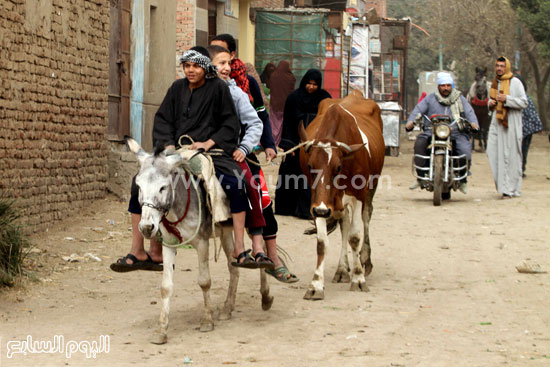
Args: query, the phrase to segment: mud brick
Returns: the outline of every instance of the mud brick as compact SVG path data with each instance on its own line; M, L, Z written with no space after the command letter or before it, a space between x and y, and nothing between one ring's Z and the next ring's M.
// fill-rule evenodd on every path
M64 218L91 200L105 197L108 147L105 140L108 114L107 94L109 73L109 0L52 0L53 12L46 15L39 6L27 14L27 0L4 0L0 22L1 46L10 50L9 55L0 58L0 113L2 136L0 140L0 187L8 196L16 198L24 213L36 214L22 217L37 230L47 227L54 220ZM31 17L47 20L36 24L25 24Z

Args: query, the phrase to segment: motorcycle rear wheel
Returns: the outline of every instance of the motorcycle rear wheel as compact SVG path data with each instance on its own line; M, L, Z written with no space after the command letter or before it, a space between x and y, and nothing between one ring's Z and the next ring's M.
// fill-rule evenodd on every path
M442 197L443 177L443 163L444 155L435 155L434 170L434 181L433 186L434 184L433 197L433 206L440 206Z

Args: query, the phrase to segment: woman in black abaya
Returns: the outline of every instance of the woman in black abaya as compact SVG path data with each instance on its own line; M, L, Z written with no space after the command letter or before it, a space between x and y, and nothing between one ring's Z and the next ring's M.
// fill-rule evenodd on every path
M303 121L306 128L317 114L319 103L326 98L331 98L330 94L322 88L322 73L316 69L309 69L302 79L299 88L290 94L286 100L284 108L282 137L279 147L286 151L301 143L298 131L299 122ZM279 181L277 185L275 200L275 213L281 215L288 215L306 219L311 218L310 210L311 196L311 191L301 170L299 160L299 149L287 155L279 170Z

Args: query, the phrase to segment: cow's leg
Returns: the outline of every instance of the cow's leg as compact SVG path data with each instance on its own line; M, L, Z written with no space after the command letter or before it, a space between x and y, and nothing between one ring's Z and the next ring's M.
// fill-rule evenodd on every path
M317 233L317 264L313 279L309 287L304 296L304 299L311 300L319 300L324 299L324 265L325 251L328 244L328 238L326 224L326 219L317 217L315 221Z
M208 239L200 239L199 243L196 248L197 248L199 267L198 283L203 292L204 304L204 309L200 324L200 331L205 332L213 330L214 326L212 315L213 311L211 305L210 295L211 279L209 269L209 248Z
M361 263L363 267L365 277L369 275L372 271L373 266L371 260L371 251L369 231L369 225L373 210L373 205L372 203L376 188L368 191L367 197L364 205L363 212L364 239L364 244L361 253Z
M231 265L234 245L233 238L232 226L222 225L221 232L221 240L224 251L227 258L227 264L230 276L227 296L222 310L220 314L220 320L227 320L231 318L231 314L235 307L236 294L239 280L239 272L238 268Z
M163 247L163 274L161 286L161 299L162 307L159 322L159 326L157 330L154 334L151 342L155 344L163 344L167 342L167 331L169 320L170 302L170 298L173 292L173 285L174 265L176 252L176 248L167 247Z
M349 283L351 279L349 274L350 270L348 256L348 245L347 247L348 242L350 226L350 212L349 206L346 206L344 210L344 214L339 221L341 232L342 244L341 248L339 261L338 266L333 278L332 283Z
M264 269L260 269L260 291L262 298L262 308L265 312L271 308L274 298L269 294L270 292L269 284Z
M366 283L360 256L363 245L363 229L362 220L363 202L357 201L352 210L351 228L349 238L349 242L352 252L351 286L349 290L356 291L362 291L366 292L369 290Z

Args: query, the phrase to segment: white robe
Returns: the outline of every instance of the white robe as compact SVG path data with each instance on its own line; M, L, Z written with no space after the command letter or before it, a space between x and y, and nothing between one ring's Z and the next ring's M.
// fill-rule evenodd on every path
M512 196L521 196L522 174L522 114L521 110L528 106L528 100L523 85L515 76L510 83L510 94L508 95L504 106L508 108L508 128L506 128L496 120L496 110L492 115L488 136L487 153L494 178L497 191L502 194L506 194Z

